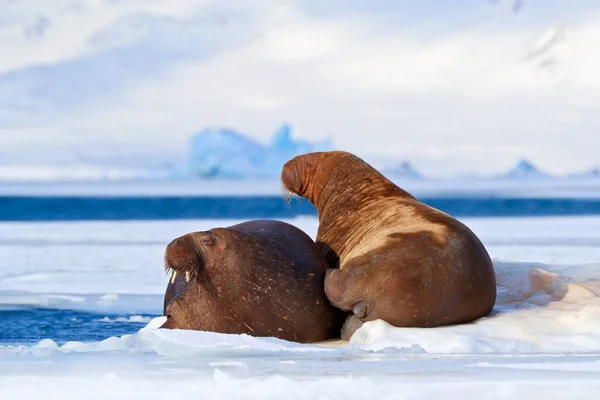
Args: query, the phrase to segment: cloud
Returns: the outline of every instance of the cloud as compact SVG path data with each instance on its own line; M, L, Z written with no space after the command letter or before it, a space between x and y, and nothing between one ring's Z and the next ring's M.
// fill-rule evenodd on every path
M40 107L71 107L108 95L107 91L120 88L132 79L157 75L177 62L206 58L252 38L251 22L245 23L247 16L240 10L223 15L223 11L204 6L194 15L177 16L165 14L154 14L146 10L123 11L95 29L79 32L84 40L63 54L56 53L54 58L35 57L37 53L26 48L21 54L16 54L11 64L4 65L5 73L0 76L0 87L20 87L21 98L15 96L14 90L4 97L6 108L13 102L21 103L27 98L31 104L41 103ZM234 17L242 20L233 34L229 34L228 25ZM30 33L23 36L24 47L37 47L37 42L31 43ZM62 40L48 37L46 45L60 47ZM36 28L39 37L50 23L49 17L39 17L46 21L44 30ZM97 17L94 10L88 16L92 27ZM61 26L62 20L54 24ZM23 65L17 63L20 58ZM25 59L29 54L31 59Z
M330 135L339 147L359 153L381 153L411 159L426 173L464 170L499 171L525 155L550 172L578 169L598 162L600 115L593 111L600 100L600 59L594 50L600 31L600 9L581 2L569 12L549 13L548 4L562 11L557 2L525 2L515 17L510 1L492 5L473 1L451 10L379 1L367 10L356 2L318 7L313 1L260 0L244 2L141 1L127 2L87 2L75 12L83 16L81 38L66 38L66 32L74 32L75 22L52 9L35 11L50 20L43 37L55 44L52 54L14 50L14 60L0 65L5 74L0 79L0 142L12 134L12 145L29 141L80 145L95 143L176 149L184 149L189 135L207 125L238 127L265 141L282 120L292 121L297 135L314 141ZM51 32L63 23L73 25L62 34ZM7 37L0 28L0 39ZM396 17L402 24L391 23Z

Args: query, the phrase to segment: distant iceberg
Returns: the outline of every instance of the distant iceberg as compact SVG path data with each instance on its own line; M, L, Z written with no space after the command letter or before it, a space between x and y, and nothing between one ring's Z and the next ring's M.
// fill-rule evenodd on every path
M573 174L569 177L576 178L600 178L600 167L595 167L590 170L578 173Z
M518 162L513 168L503 175L500 176L500 178L513 179L530 179L549 178L550 175L540 170L533 164L529 160L523 159Z
M295 141L292 137L290 124L283 124L275 133L269 145L264 145L239 132L229 129L205 129L191 138L189 155L185 164L176 169L175 176L180 177L242 178L257 178L278 177L285 162L297 155L317 151L329 151L334 149L331 140L314 143L302 141Z
M600 167L596 167L583 174L584 176L589 177L600 177Z

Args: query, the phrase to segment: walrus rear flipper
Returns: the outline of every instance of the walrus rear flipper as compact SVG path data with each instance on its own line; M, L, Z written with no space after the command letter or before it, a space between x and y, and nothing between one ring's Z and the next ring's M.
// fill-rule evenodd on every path
M364 323L364 322L354 315L350 314L347 318L341 330L341 339L349 341L355 331L359 329Z
M325 292L328 299L334 306L344 311L351 312L347 317L341 331L341 338L344 340L349 340L356 330L362 326L365 320L368 320L369 308L369 303L363 299L357 298L353 295L361 293L360 291L350 290L346 290L352 287L352 275L348 271L336 269L329 269L326 274L325 283Z
M159 329L177 329L173 320L174 319L168 318L167 317L167 321L164 324L159 327Z

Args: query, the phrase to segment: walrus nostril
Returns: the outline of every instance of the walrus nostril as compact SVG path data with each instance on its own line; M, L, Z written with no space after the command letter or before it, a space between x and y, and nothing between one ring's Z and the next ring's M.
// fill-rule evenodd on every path
M168 247L173 247L179 245L182 241L184 239L180 238L176 238L178 239L175 239L171 242L169 243Z

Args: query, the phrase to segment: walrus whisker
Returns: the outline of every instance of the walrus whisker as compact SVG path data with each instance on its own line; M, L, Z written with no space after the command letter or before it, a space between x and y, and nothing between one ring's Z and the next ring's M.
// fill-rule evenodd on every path
M197 275L197 265L195 264L191 265L187 263L183 265L178 265L174 268L165 256L164 265L165 273L167 274L172 273L172 276L170 280L171 284L174 284L177 277L180 274L184 276L187 283L195 283Z
M291 200L293 196L293 193L286 187L282 181L280 183L280 187L283 195L284 201L287 207L290 207L291 203Z

